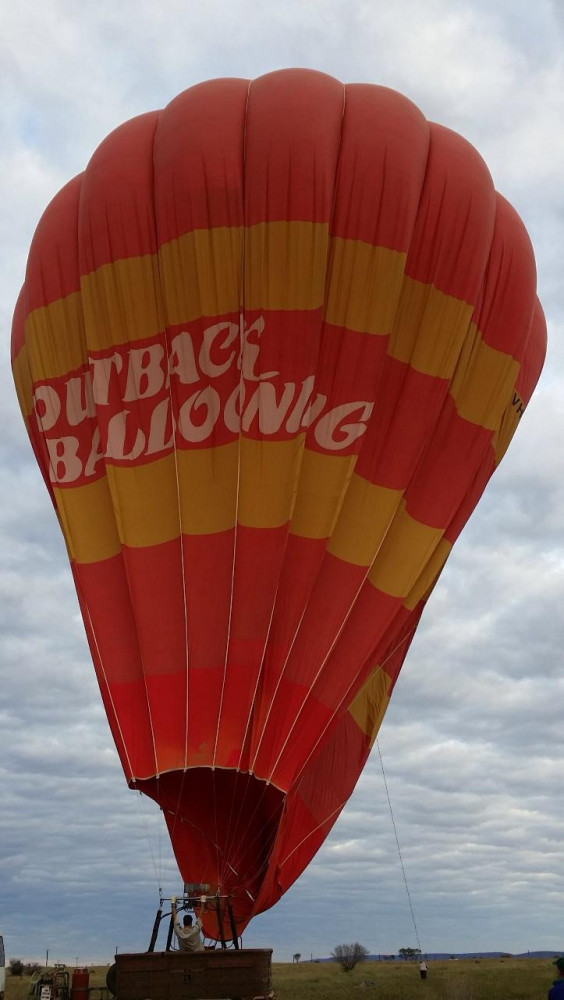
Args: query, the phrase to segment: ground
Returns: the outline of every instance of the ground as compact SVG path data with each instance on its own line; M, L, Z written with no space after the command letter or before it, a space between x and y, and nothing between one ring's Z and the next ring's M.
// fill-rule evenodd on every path
M454 1000L545 1000L554 977L554 972L550 959L481 959L469 960L428 962L429 969L427 981L420 981L417 962L364 962L347 974L335 963L314 963L303 961L299 963L277 964L273 965L273 980L276 1000L368 1000L372 997L382 1000L420 1000ZM7 969L5 1000L27 1000L29 977L11 977ZM90 986L104 985L107 965L91 968Z

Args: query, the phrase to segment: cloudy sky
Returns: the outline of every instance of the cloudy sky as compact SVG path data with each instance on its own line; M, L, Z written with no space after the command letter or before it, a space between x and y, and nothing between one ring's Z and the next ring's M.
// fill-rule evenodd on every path
M508 455L455 549L423 618L381 732L380 745L421 947L430 951L564 949L562 918L564 871L563 719L564 715L564 287L560 273L564 230L564 13L559 0L308 0L159 0L42 0L18 0L0 13L0 218L2 253L0 306L5 349L0 354L0 923L9 956L107 962L116 951L145 949L161 885L167 895L180 889L159 813L126 787L102 710L60 534L23 430L8 365L11 317L34 227L47 202L87 161L101 138L127 117L162 106L193 82L220 76L254 77L273 69L297 65L323 70L343 80L383 83L408 95L428 117L463 133L484 155L498 188L518 209L531 235L537 256L539 292L549 323L549 353L543 376ZM256 919L245 936L246 945L274 946L276 959L328 954L337 943L357 939L377 953L417 944L377 752L333 832L305 874L274 910Z

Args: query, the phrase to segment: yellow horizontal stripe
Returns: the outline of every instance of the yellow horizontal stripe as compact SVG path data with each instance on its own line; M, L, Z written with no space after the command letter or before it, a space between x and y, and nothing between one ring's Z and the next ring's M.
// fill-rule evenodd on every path
M174 458L171 454L152 463L128 467L106 465L108 482L114 507L117 529L121 544L132 547L144 547L172 540L180 535L178 504L178 496Z
M124 545L140 547L160 544L179 536L181 531L185 535L214 533L230 529L235 523L238 445L234 443L215 448L187 450L180 450L150 464L130 468L113 466L107 469L115 504L120 536Z
M325 318L327 322L350 330L378 335L390 334L403 282L406 254L383 247L375 247L361 241L334 238L331 242L331 247L325 311Z
M370 571L368 578L372 585L391 596L404 598L408 596L433 554L443 535L443 529L430 527L409 516L403 500Z
M442 569L452 549L452 545L444 536L439 542L419 577L411 589L404 601L405 607L412 611L420 601L428 597L435 584Z
M47 306L36 309L29 314L25 322L25 343L27 348L30 368L34 382L58 377L76 369L87 363L88 358L80 293L76 292Z
M455 401L458 414L465 419L493 431L499 426L503 413L511 396L520 365L511 356L493 348L484 342L474 323L472 323L463 347L450 388L450 392Z
M298 221L258 223L247 229L245 247L245 307L252 310L309 310L322 307L324 299L329 236L327 224Z
M104 477L91 483L70 489L53 488L61 526L67 545L70 558L79 563L91 563L114 557L120 550L121 545L114 514L108 482Z
M378 666L356 696L348 711L363 733L369 737L371 747L375 739L388 706L390 698L389 692L391 684L391 679L382 668Z
M244 438L240 441L241 451L238 516L238 522L243 526L257 528L280 527L291 519L295 498L305 435L301 434L289 441L260 441Z
M392 357L409 365L421 373L449 380L452 376L470 324L473 309L471 305L439 291L431 285L425 284L410 278L405 278L388 350Z
M331 535L358 456L342 456L321 454L305 449L300 470L299 486L291 523L291 533L303 537L315 539L327 538Z
M104 265L81 279L82 304L87 341L89 351L99 351L118 345L154 336L166 327L159 273L158 260L156 254L117 260Z
M208 230L195 230L159 247L159 267L168 325L178 325L204 316L215 317L230 313L238 313L241 303L241 276L244 230L240 227L219 227Z
M32 379L29 367L29 361L27 345L24 343L17 356L13 359L12 366L13 376L17 395L20 408L26 422L30 415L33 407L33 392Z
M166 323L178 325L203 316L213 317L236 312L240 307L243 257L245 261L245 304L250 309L312 309L321 306L326 295L325 317L331 323L374 334L390 333L389 355L425 374L453 380L452 391L460 415L491 430L498 426L506 392L510 392L519 367L512 357L485 345L471 323L471 306L418 281L403 277L404 254L381 247L372 247L362 241L333 239L329 256L329 272L327 276L328 226L302 222L271 222L250 227L248 231L226 227L189 233L160 248L159 255L124 259L104 265L81 279L82 291L30 312L25 324L29 365L34 382L62 376L86 364L88 353L156 336ZM29 391L24 388L25 375L15 363L15 380L21 384L25 404L29 407Z
M226 445L205 449L183 450L178 452L178 471L180 487L182 530L184 534L209 534L228 530L234 527L236 511L239 444L235 441Z
M328 551L339 558L359 566L370 566L384 538L402 498L402 491L374 485L356 474L352 478L335 529L328 545Z
M107 478L72 489L54 489L63 529L72 558L83 563L99 561L116 554L122 545L137 548L162 544L180 536L180 525L184 534L209 534L233 528L235 524L238 442L216 448L182 451L172 454L148 464L135 467L106 466Z

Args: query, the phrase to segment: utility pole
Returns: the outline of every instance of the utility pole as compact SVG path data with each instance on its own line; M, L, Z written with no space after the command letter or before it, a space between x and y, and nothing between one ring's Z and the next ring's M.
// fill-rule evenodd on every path
M46 969L48 968L49 950L48 948L46 951L45 967Z

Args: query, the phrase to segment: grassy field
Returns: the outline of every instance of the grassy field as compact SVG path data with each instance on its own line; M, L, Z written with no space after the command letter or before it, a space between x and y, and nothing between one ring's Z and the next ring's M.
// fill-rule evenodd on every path
M274 964L273 969L273 982L276 1000L368 1000L372 997L382 1000L485 1000L545 1000L554 976L550 960L520 959L484 959L430 962L427 981L420 981L417 964L366 962L359 965L351 972L345 973L335 963ZM29 986L29 977L11 977L7 971L5 1000L26 1000ZM91 969L90 986L105 984L106 966Z

